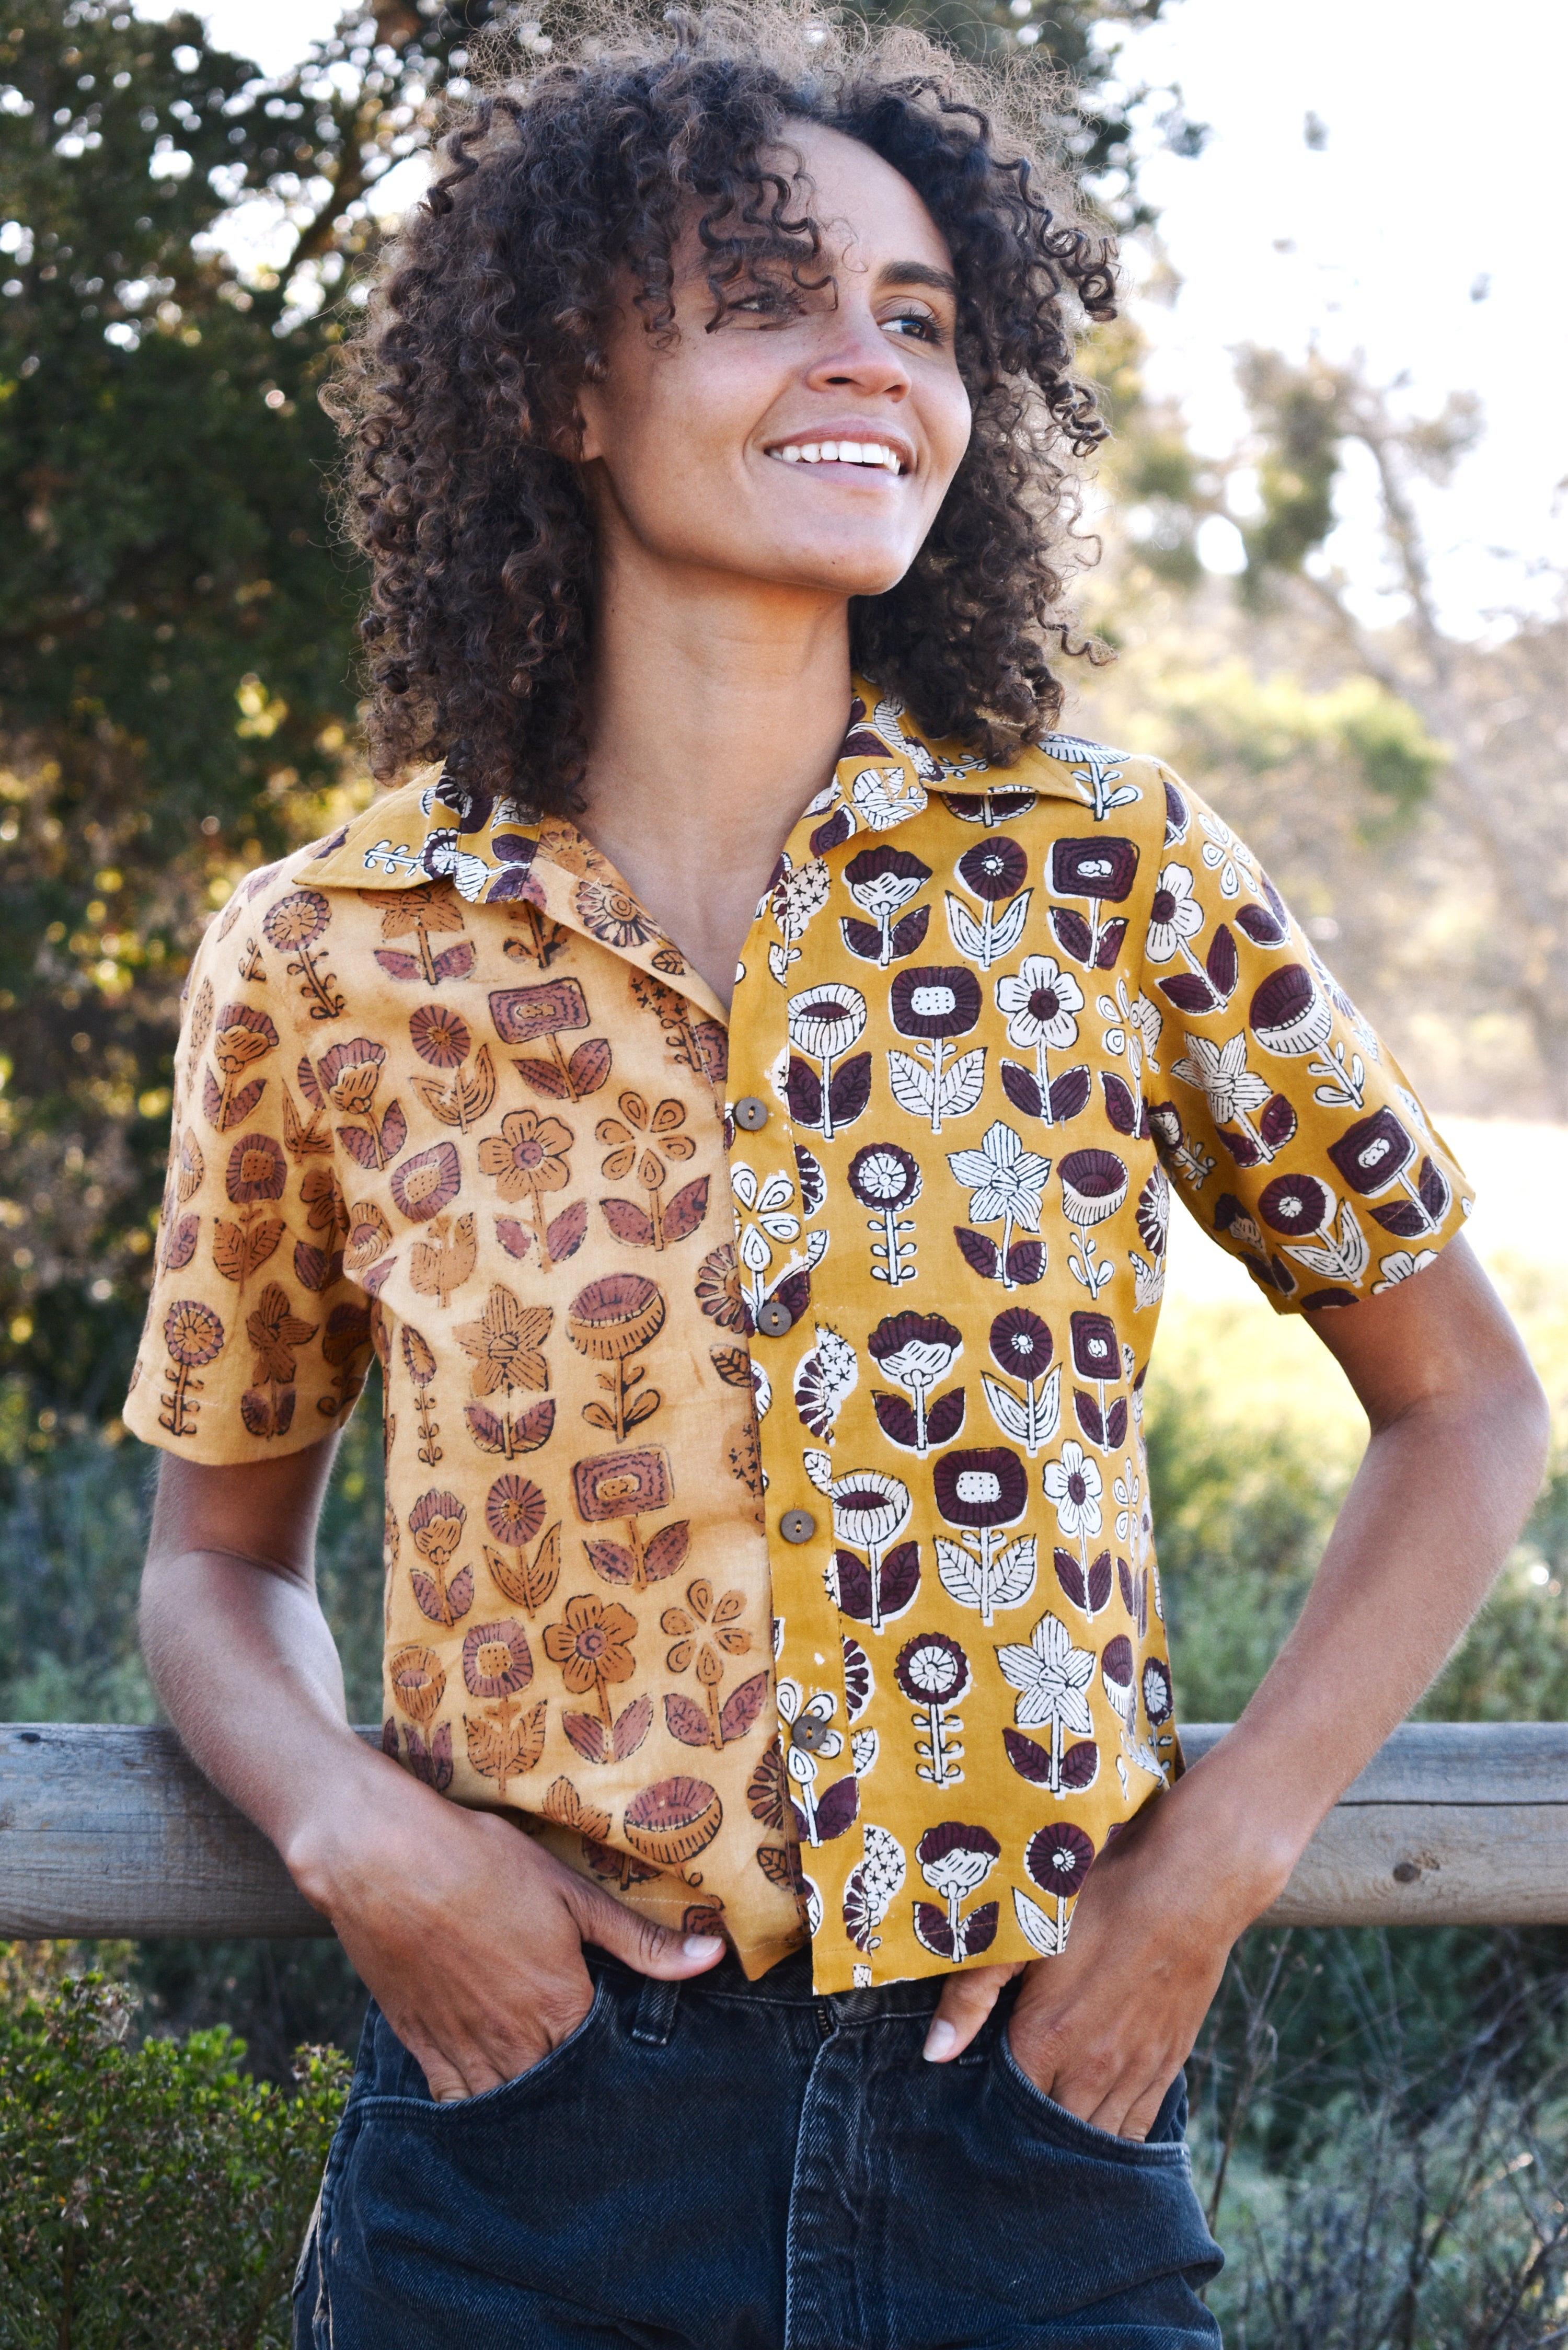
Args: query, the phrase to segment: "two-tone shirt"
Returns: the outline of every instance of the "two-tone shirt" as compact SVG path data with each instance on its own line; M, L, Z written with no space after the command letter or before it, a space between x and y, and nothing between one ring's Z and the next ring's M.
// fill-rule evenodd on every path
M796 822L747 941L729 1014L616 870L568 822L415 778L338 834L249 878L206 934L189 985L155 1284L126 1419L144 1440L205 1463L250 1462L313 1443L340 1425L378 1355L386 1411L386 1752L455 1800L509 1811L567 1862L665 1924L720 1926L753 1975L809 1934L824 1991L1059 1951L1095 1856L1181 1768L1144 1455L1143 1388L1163 1287L1171 1190L1282 1312L1334 1310L1419 1273L1463 1222L1465 1180L1390 1055L1326 971L1243 842L1160 763L1061 735L993 773L861 685L835 777Z

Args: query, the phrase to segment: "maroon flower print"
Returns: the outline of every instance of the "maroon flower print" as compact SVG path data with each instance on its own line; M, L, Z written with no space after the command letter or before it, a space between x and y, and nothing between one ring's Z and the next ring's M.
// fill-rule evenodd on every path
M1300 1057L1325 1044L1333 1029L1333 1008L1319 992L1311 973L1300 963L1290 963L1273 970L1252 995L1248 1022L1253 1035L1267 1052L1284 1057Z
M411 1222L425 1222L445 1210L459 1194L462 1178L461 1164L455 1146L442 1141L408 1159L393 1170L390 1180L393 1198L400 1212Z
M924 1948L954 1964L984 1951L994 1939L999 1912L995 1900L981 1905L966 1918L961 1914L963 1899L981 1886L1000 1856L1000 1846L990 1831L979 1825L948 1821L925 1830L915 1849L924 1879L945 1904L945 1910L925 1901L914 1904L914 1930Z
M896 1684L918 1710L913 1719L918 1736L915 1746L918 1777L939 1787L956 1783L963 1775L958 1765L964 1750L957 1741L964 1724L948 1710L961 1701L971 1685L971 1665L961 1646L944 1634L933 1631L915 1636L901 1648L894 1667Z
M932 1390L948 1373L962 1348L961 1333L943 1317L907 1312L886 1317L869 1335L867 1348L885 1374L904 1388L910 1401L876 1390L872 1399L880 1427L894 1443L924 1457L930 1445L950 1442L961 1430L965 1409L963 1389L954 1389L932 1400Z
M1326 1189L1314 1179L1305 1175L1285 1175L1273 1179L1259 1196L1259 1210L1266 1222L1277 1231L1294 1235L1319 1231L1328 1222L1334 1206Z
M939 1508L947 1523L970 1529L986 1529L1011 1525L1023 1515L1029 1492L1026 1472L1014 1453L999 1448L958 1451L945 1454L937 1464L932 1477Z
M969 1034L979 1019L981 1003L981 985L974 973L961 966L927 966L898 973L891 985L889 1000L893 1025L903 1036L924 1040L950 1039Z
M1078 1827L1061 1822L1037 1831L1025 1846L1024 1866L1032 1880L1054 1905L1053 1915L1015 1887L1013 1898L1019 1926L1033 1948L1044 1956L1059 1955L1065 1946L1069 1925L1069 1907L1080 1891L1096 1856L1092 1840Z
M967 851L958 859L957 875L970 893L994 904L1011 897L1022 887L1027 874L1027 855L1021 846L1007 836L994 835Z
M931 868L908 851L884 845L863 849L844 868L844 880L855 903L870 918L867 922L844 918L840 925L845 942L854 955L885 968L892 960L917 951L924 940L929 923L929 907L922 907L904 917L902 910L929 878Z
M999 1447L950 1451L937 1462L932 1477L937 1505L947 1523L961 1530L959 1542L936 1538L939 1572L944 1589L958 1604L978 1609L985 1626L993 1624L995 1609L1021 1606L1035 1587L1036 1542L1033 1534L1009 1543L1002 1540L1001 1530L1016 1523L1026 1507L1029 1482L1023 1463L1013 1452Z
M248 1205L262 1201L276 1201L283 1196L287 1172L287 1161L282 1147L269 1135L254 1133L242 1137L231 1150L225 1172L225 1187L229 1200L236 1205Z
M472 1036L468 1025L456 1013L438 1004L423 1004L410 1015L409 1024L411 1042L420 1056L431 1066L448 1071L461 1067L472 1051Z
M505 1618L491 1625L472 1627L465 1635L462 1647L462 1669L467 1690L477 1699L493 1700L512 1696L528 1686L534 1677L534 1665L526 1637L514 1619Z

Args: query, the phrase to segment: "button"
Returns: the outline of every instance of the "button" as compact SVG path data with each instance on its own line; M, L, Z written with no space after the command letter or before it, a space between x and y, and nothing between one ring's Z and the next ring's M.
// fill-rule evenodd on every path
M763 1334L772 1336L782 1336L789 1332L795 1318L783 1300L775 1296L766 1301L760 1309L756 1317L757 1327Z
M768 1123L770 1112L764 1101L753 1094L742 1097L735 1104L733 1112L734 1123L747 1132L757 1132Z
M800 1544L809 1541L815 1533L815 1520L810 1513L800 1509L792 1509L783 1513L779 1523L779 1531L785 1541L793 1544Z

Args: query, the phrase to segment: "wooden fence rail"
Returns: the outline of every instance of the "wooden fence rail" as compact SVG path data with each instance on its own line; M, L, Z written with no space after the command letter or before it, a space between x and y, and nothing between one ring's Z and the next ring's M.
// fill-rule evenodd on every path
M297 1895L270 1845L196 1772L168 1729L51 1724L0 1724L0 1938L323 1936L331 1929ZM1417 1724L1399 1728L1324 1824L1269 1918L1281 1925L1568 1923L1568 1724ZM1224 1735L1226 1724L1188 1726L1182 1735L1193 1761Z

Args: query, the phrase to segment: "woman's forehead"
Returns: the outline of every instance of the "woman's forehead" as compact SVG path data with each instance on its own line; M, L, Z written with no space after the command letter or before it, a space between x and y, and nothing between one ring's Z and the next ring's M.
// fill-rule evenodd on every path
M865 143L839 130L805 121L791 121L776 148L762 151L762 168L776 172L797 191L789 210L795 220L809 213L822 232L824 257L845 266L879 269L890 259L907 260L949 274L953 266L946 240L911 182ZM711 262L696 239L696 225L708 205L694 201L687 212L682 273L704 276Z

